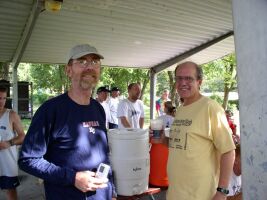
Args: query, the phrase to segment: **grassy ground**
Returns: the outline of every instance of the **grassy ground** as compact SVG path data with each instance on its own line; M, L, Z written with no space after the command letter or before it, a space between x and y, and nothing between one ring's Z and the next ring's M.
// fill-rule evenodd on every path
M22 119L22 121L21 119L23 127L24 129L25 134L26 133L30 125L31 121L31 119Z

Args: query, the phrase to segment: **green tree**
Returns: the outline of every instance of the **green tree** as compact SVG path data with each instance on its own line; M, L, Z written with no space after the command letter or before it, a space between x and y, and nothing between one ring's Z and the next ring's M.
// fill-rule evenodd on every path
M220 59L216 60L207 64L203 65L203 69L205 76L205 80L202 89L206 92L215 91L219 91L224 92L223 100L222 105L224 109L227 109L228 103L229 94L231 91L235 91L237 88L237 79L236 66L236 62L235 55L234 54L230 54Z
M101 73L101 80L99 85L108 85L111 87L115 86L120 88L123 95L127 96L127 88L130 83L137 82L141 84L141 99L145 101L145 95L148 90L149 84L149 80L150 75L149 70L145 69L119 68L115 68L107 67L107 66L102 68Z
M50 94L60 94L66 91L69 85L69 82L64 70L65 66L63 65L59 65L39 64L31 64L30 73L34 86L35 89L48 89Z
M168 71L169 80L170 88L170 93L171 101L177 106L179 105L180 101L179 95L178 94L176 90L176 85L174 76L174 72L172 71Z
M10 80L9 67L9 63L6 63L0 62L0 79L3 79L8 81Z
M18 79L19 81L23 81L32 82L32 78L30 74L31 65L28 63L20 63L18 67Z
M107 67L103 67L101 71L101 76L99 85L110 85L108 86L113 87L115 86L120 88L121 92L123 95L127 95L127 87L131 81L130 76L131 78L132 69L120 68L113 68L109 67L105 66Z
M156 94L159 98L161 95L163 90L166 89L171 90L170 85L168 71L165 70L157 74L157 81L156 90Z
M180 101L179 100L179 96L177 92L176 91L175 81L174 76L174 71L169 71L165 70L161 72L160 72L157 77L157 95L160 96L162 91L165 89L168 89L170 92L170 98L174 105L178 106Z

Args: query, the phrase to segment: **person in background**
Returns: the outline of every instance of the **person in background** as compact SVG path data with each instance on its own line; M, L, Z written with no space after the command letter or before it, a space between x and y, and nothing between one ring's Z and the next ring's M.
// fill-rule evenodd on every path
M110 200L116 195L112 181L111 169L108 179L96 177L96 170L101 163L110 164L108 156L109 152L107 138L107 132L105 124L105 113L103 107L95 100L91 97L93 88L95 88L100 78L100 70L102 55L98 53L95 47L86 44L82 44L73 47L70 51L67 61L66 68L66 73L71 83L70 89L66 93L50 99L40 106L36 112L29 128L22 146L18 162L21 169L28 173L38 177L44 180L46 200Z
M185 62L177 66L175 70L176 89L180 97L184 100L183 105L177 108L175 118L171 127L169 139L162 133L162 141L169 146L169 153L167 171L168 173L169 185L167 193L167 200L225 200L229 191L228 187L233 167L235 154L234 152L235 146L232 139L232 134L227 121L223 108L215 101L203 96L200 92L200 88L203 78L203 73L201 67L192 62Z
M128 98L121 101L118 106L117 117L118 115L118 128L143 128L144 124L144 109L143 102L139 99L141 94L141 89L139 84L137 83L130 83L128 87Z
M120 89L117 87L112 87L111 92L110 98L108 102L109 107L111 116L109 124L109 129L113 129L118 128L118 123L117 112L119 101Z
M233 134L236 135L236 124L234 122L233 117L232 119L233 113L229 110L227 110L225 111L227 120L229 125L231 129Z
M107 102L108 95L110 92L109 88L107 87L109 86L102 86L104 87L99 87L97 90L97 101L101 104L104 109L106 116L106 125L107 129L109 127L108 125L111 120L111 115L109 106Z
M149 183L154 186L164 187L168 187L167 165L168 157L168 147L162 144L158 143L153 143L151 140L152 144L150 151L150 166ZM164 103L164 111L166 114L159 117L157 118L162 120L164 125L164 128L170 128L173 122L175 114L175 107L173 106L171 101L168 101ZM169 137L169 136L165 130L165 136Z
M164 111L164 104L166 101L170 101L169 96L169 91L170 90L164 89L161 96L156 102L156 109L157 115L158 117L165 114Z
M166 114L159 117L158 118L158 119L162 119L164 123L165 128L170 128L170 127L173 122L175 116L176 108L173 106L172 101L166 101L164 104L164 113L166 113Z
M235 144L236 145L235 154L235 159L232 174L230 181L229 187L229 193L227 197L227 200L242 200L242 193L241 188L242 184L241 179L241 156L240 141L240 137L237 135L233 134L232 136Z
M20 185L18 177L17 152L17 145L21 145L23 141L25 136L22 124L20 118L16 112L12 110L5 108L6 101L7 95L7 88L3 87L0 87L0 187L2 190L6 190L7 200L17 200L18 198L17 194L16 187Z

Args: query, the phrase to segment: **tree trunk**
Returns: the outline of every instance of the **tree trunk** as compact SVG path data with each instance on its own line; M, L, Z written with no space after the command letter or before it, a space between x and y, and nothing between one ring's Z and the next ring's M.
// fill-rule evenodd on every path
M142 86L140 99L143 100L143 96L148 83L149 83L150 72L148 69L146 77L143 81Z
M169 79L170 91L170 98L174 103L175 97L176 90L174 81L173 76L173 72L169 71L167 72L168 74Z
M176 90L176 84L174 80L174 75L172 71L168 71L169 80L169 84L171 88L170 89L170 98L173 103L176 107L179 106L180 102L180 98Z
M225 82L224 91L224 96L222 108L223 107L225 111L227 108L229 96L230 90L231 92L234 88L234 84L235 86L234 82L231 82L229 85L229 77L228 77L223 81ZM233 63L230 63L229 68L227 66L225 66L226 70L230 76L231 77L233 76L234 70L235 68ZM232 79L236 79L236 74L235 77ZM226 69L228 68L228 70Z
M223 105L222 106L225 111L227 109L229 94L230 90L226 85L224 89L224 94Z

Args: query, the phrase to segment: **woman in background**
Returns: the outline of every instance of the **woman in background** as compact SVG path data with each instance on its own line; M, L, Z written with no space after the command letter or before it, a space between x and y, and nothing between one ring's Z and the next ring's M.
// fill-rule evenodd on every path
M166 166L167 168L168 152L168 147L162 144L152 143L152 144L150 152L150 170L149 181L150 185L162 187L168 187L168 182L167 171ZM175 107L173 106L171 101L168 101L164 103L164 110L165 114L157 118L157 119L161 119L165 128L165 134L168 138L168 132L166 128L170 128L173 122L175 114Z

